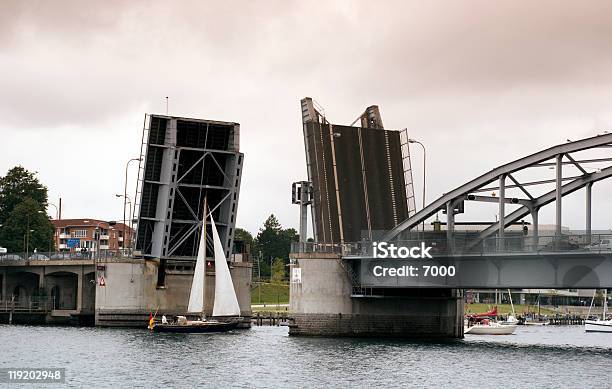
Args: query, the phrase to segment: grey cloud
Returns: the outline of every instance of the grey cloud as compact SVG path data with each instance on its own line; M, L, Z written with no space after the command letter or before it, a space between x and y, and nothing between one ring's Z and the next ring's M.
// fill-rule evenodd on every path
M325 105L331 121L349 124L366 105L378 104L388 128L407 128L427 144L430 161L430 199L494 166L564 140L591 135L612 123L612 4L608 1L378 1L251 1L222 2L208 1L123 1L90 2L76 1L5 1L0 4L0 134L14 138L14 144L67 127L78 133L91 133L92 140L129 133L135 144L115 146L110 139L102 143L117 160L128 159L139 146L137 132L144 112L164 112L163 96L170 96L170 114L241 122L242 146L247 155L240 221L253 230L273 210L285 224L295 224L296 210L286 205L288 184L305 176L299 105L299 98L310 95ZM121 162L103 175L112 187L122 188ZM40 169L57 168L57 160L40 152ZM70 153L78 144L59 141L52 146L61 153ZM0 153L0 168L19 159L16 153ZM62 187L64 178L49 173L49 186ZM420 156L415 149L415 179L420 183ZM73 166L72 174L86 177L87 167ZM82 216L89 212L85 202L76 208ZM283 166L272 176L266 173L268 167ZM449 172L446 166L459 162L461 168ZM47 145L31 145L36 153ZM85 185L74 193L90 193Z

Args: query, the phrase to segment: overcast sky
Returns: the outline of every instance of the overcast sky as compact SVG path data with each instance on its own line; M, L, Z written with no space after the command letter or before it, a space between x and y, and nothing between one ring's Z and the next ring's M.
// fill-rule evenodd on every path
M612 1L305 1L255 1L233 2L107 1L103 2L3 0L0 7L0 176L17 163L36 172L49 189L51 203L62 197L65 218L80 217L121 220L123 202L113 196L123 191L125 161L138 155L144 113L165 113L165 96L169 96L171 115L240 122L245 163L237 225L255 232L270 213L275 213L283 225L297 227L298 209L290 204L290 182L306 178L299 99L309 95L324 106L331 123L350 124L367 105L378 104L386 128L408 128L411 136L425 143L428 153L428 201L498 165L570 139L588 137L612 128ZM594 190L594 228L612 228L612 184L599 183ZM574 228L584 228L583 197L582 191L565 201L564 224ZM412 149L417 193L422 179L421 150ZM475 211L471 219L494 219L496 207ZM548 210L541 215L541 223L552 223L554 213ZM131 173L129 188L133 193L135 176ZM551 179L555 172L544 171Z

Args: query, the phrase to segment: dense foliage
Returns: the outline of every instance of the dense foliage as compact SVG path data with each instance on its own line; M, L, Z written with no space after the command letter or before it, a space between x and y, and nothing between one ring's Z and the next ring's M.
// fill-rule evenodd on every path
M300 240L297 232L294 228L283 229L277 218L272 214L266 220L255 238L247 231L242 229L236 228L235 239L240 239L252 242L251 247L251 252L254 261L259 261L259 264L262 277L269 277L278 280L286 278L287 274L287 265L289 262L289 254L291 250L291 243Z
M54 251L53 226L46 214L47 198L47 188L40 183L33 173L28 171L21 166L17 166L8 171L4 177L0 177L0 246L13 253L29 251L31 253L36 249L40 251Z

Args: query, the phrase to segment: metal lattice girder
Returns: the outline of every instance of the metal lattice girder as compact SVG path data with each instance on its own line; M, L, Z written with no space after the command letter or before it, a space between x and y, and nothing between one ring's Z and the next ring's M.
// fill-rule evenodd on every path
M385 240L393 240L402 232L413 228L427 219L440 210L446 208L448 204L453 204L465 199L468 194L479 191L484 186L498 180L503 175L508 175L526 168L537 166L558 156L594 148L605 146L612 144L612 134L605 134L555 146L509 163L496 168L457 188L442 196L414 215L402 222L396 227L387 233L382 239ZM579 182L580 178L577 178L574 182ZM506 221L510 220L509 216Z
M508 174L508 178L512 181L513 181L516 186L531 200L533 200L534 199L532 195L525 189L524 185L523 185L516 180L511 174Z
M573 158L570 154L566 154L565 156L569 161L573 163L573 165L577 168L584 174L588 174L588 172Z
M504 228L508 226L530 213L534 209L538 209L555 201L557 193L555 189L535 199L529 204L525 204L521 207L508 215L505 216ZM570 194L595 182L612 177L612 167L608 167L599 172L587 174L573 181L562 186L561 195L564 196ZM478 239L481 240L494 234L499 230L500 226L498 222L485 229L478 235Z
M238 123L158 115L148 115L143 132L143 152L144 168L139 167L138 206L138 219L137 248L146 257L192 259L197 251L197 232L201 227L203 197L208 196L210 212L214 212L225 252L228 257L232 247L242 169L243 155L239 150L240 127Z
M485 196L475 195L468 195L466 200L480 202L484 202L499 203L500 199L496 197ZM505 198L504 202L508 204L521 204L525 206L530 207L534 199L533 198L529 200L525 199Z

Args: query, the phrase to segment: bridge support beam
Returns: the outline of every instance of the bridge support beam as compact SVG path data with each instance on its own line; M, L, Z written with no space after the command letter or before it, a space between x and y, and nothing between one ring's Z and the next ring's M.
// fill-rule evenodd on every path
M539 208L534 208L531 210L532 224L532 232L533 246L535 250L539 244L539 219L538 215L539 211Z
M452 251L454 247L454 201L450 201L446 203L447 215L447 240L449 247L450 250Z
M79 312L82 310L83 304L83 266L81 266L80 270L77 275L77 284L76 299L77 305L76 303L76 308Z
M587 244L591 244L592 224L592 189L593 183L589 183L585 186L586 192L586 207L585 214L586 212L585 228Z
M499 178L499 220L498 243L498 250L503 251L505 247L504 241L505 219L505 183L506 175L502 174Z
M555 233L557 237L560 237L562 232L562 180L563 176L562 171L562 164L563 154L561 154L556 156L556 226Z
M0 299L2 299L6 300L10 299L10 296L7 295L7 270L5 267L2 271L1 278L2 276L2 289L0 292Z

